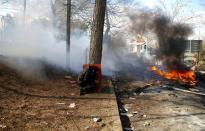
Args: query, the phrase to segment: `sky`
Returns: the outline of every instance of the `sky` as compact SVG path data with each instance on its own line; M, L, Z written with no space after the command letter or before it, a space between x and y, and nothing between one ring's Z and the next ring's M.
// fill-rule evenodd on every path
M184 14L188 16L192 16L193 13L200 16L201 17L195 18L189 22L191 22L195 24L191 24L194 28L193 27L194 32L190 37L190 39L202 39L204 38L201 38L205 36L205 0L180 0L183 1L186 3L186 6L184 6ZM155 9L160 6L161 6L160 1L161 0L134 0L138 3L143 7L149 9ZM171 6L173 5L176 0L164 0L167 4L171 11Z
M193 9L198 12L198 11L205 12L205 0L181 0L184 1L188 4L187 5L186 9L188 10ZM5 5L0 4L0 15L4 15L6 13L14 13L14 12L23 10L23 6L22 8L23 3L23 0L19 0L16 1L19 1L20 6L16 6L16 4L13 6L9 4L3 4ZM28 5L29 3L28 7L34 9L38 6L38 8L42 8L48 9L49 1L47 0L27 0ZM159 6L160 6L160 0L136 0L134 1L140 4L140 5L145 7L149 9L153 9ZM176 1L176 0L164 0L168 3L172 4L174 2L172 1ZM22 1L22 4L22 5L21 6L21 1ZM1 3L2 0L0 0ZM116 0L112 0L114 1ZM39 4L40 2L41 4ZM41 5L41 7L39 6Z
M41 16L49 15L50 9L50 5L49 0L27 0L27 16L32 16L36 17ZM19 13L23 12L23 1L25 0L15 0L18 2L14 3L15 2L6 4L0 4L0 15L13 14ZM2 0L0 0L1 3Z
M205 0L182 0L186 2L187 2L188 5L193 8L197 10L205 11ZM154 8L160 5L160 0L134 0L137 2L149 8ZM171 3L177 0L164 0L168 3Z

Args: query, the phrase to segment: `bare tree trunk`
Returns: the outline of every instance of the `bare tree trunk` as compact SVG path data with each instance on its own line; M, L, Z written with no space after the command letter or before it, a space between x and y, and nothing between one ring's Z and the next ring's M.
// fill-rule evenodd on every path
M55 29L56 25L56 10L53 0L50 0L50 5L52 13L51 19L52 21L52 27L54 27Z
M106 8L105 14L106 18L105 16L106 20L106 28L104 36L104 44L108 45L110 41L110 34L109 36L110 28L110 23L108 14L108 10Z
M27 2L28 1L24 0L24 6L23 19L23 23L25 26L26 16L26 10Z
M92 64L101 64L102 54L102 48L103 36L104 22L105 16L106 4L106 0L95 0L95 4L94 11L93 21L91 35L90 51L89 56L89 63Z
M67 33L66 38L66 66L69 70L70 64L70 29L71 25L70 27L71 23L71 0L67 0L67 28L66 31L67 31L66 35Z
M53 0L50 0L50 3L52 14L55 18L56 15L56 11Z

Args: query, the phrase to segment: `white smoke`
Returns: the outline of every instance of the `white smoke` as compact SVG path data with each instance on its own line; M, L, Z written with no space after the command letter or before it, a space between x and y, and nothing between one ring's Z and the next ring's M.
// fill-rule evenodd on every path
M66 66L66 42L64 41L57 41L55 35L55 30L51 28L43 28L42 26L38 25L31 25L26 27L18 26L12 29L12 31L7 38L7 42L3 43L1 43L1 47L0 54L5 55L3 56L17 57L30 58L34 59L45 60L45 61L63 68L67 67ZM70 68L74 71L78 72L82 69L82 65L85 63L86 59L85 55L86 53L86 48L88 47L89 43L89 37L85 34L78 36L75 34L71 35L71 41L70 64Z
M6 56L18 58L23 58L34 59L41 60L65 69L66 65L66 40L58 41L56 38L56 30L52 26L53 21L52 21L50 9L48 0L39 6L42 0L36 1L32 0L35 4L31 9L31 5L27 7L27 17L26 25L20 24L17 23L15 26L10 29L9 34L7 31L6 37L6 41L0 43L0 54ZM135 70L136 66L140 71L142 66L137 58L128 56L130 55L125 48L126 48L124 41L122 37L114 39L114 41L112 37L110 42L112 49L108 49L111 47L104 47L103 52L103 58L102 62L103 74L112 75L114 71L129 70L132 74ZM78 72L82 71L83 65L87 62L86 58L88 54L90 39L89 34L83 33L78 30L74 30L71 34L70 59L70 66L71 70L78 73ZM23 70L27 71L30 69L35 69L35 73L39 68L39 73L41 70L41 65L37 64L33 64L27 63L29 61L24 61L21 59L20 64L15 64L14 61L12 67L16 68L17 65L19 70ZM18 13L15 16L16 21L22 22L22 12ZM19 69L19 66L24 68ZM42 19L43 21L44 24L42 24Z

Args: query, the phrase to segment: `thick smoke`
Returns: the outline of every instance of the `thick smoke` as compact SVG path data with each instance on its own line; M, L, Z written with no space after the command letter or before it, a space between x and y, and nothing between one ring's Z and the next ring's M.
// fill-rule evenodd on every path
M182 59L185 52L186 46L186 41L188 37L192 32L191 28L188 26L184 24L176 24L170 21L167 17L163 16L158 16L154 19L153 24L153 29L156 34L158 41L159 47L157 51L157 55L159 59L161 59L168 69L173 70L182 70L186 69L184 64L182 64Z
M167 17L163 15L152 12L147 11L138 11L134 13L129 11L128 15L130 19L131 23L129 29L132 34L136 36L140 35L149 38L157 40L157 47L158 47L155 51L156 56L158 60L162 61L163 65L169 70L185 70L187 69L185 65L183 64L182 60L186 47L186 41L188 37L192 32L192 30L188 25L184 24L176 23L172 21Z
M68 71L66 68L66 42L63 40L59 41L56 39L55 32L57 31L50 26L47 27L43 25L35 23L36 24L30 24L23 26L17 23L11 28L9 33L5 32L5 37L1 40L0 47L1 45L0 51L0 55L8 57L8 60L2 59L0 57L0 61L17 70L21 75L30 77L29 75L39 78L46 78L45 71L45 66L49 65L56 68L58 70L63 70ZM70 67L73 72L77 73L82 70L82 66L86 60L86 49L89 44L89 37L86 33L82 33L78 30L72 31L71 38Z
M66 56L66 42L64 41L57 41L55 35L55 31L50 28L46 29L39 25L29 25L29 26L25 28L19 25L16 25L16 27L12 28L12 33L9 34L8 38L5 42L1 43L1 47L0 54L5 56L23 58L27 58L39 60L47 62L60 68L64 68L65 70L66 64L65 66ZM79 31L75 31L75 33L72 33L71 38L71 42L70 63L70 68L75 72L79 72L82 68L82 64L85 63L86 57L85 59L86 49L87 48L89 43L89 39L87 35L85 34L77 35L75 34L80 34ZM22 64L20 65L28 65L28 69L33 67L27 63L22 60L21 59ZM14 67L19 64L17 64L13 63ZM32 65L35 66L35 64Z
M121 34L110 37L110 42L108 46L103 48L103 59L102 63L103 69L103 73L110 75L114 72L121 71L128 73L128 75L141 76L147 68L150 63L144 60L144 57L138 57L132 53L127 50L127 39L131 39L125 37L127 32L131 36L135 36L142 35L150 37L150 32L154 33L157 38L159 46L157 57L167 64L168 69L181 69L182 66L180 57L183 53L185 49L184 41L191 32L191 30L188 26L179 24L174 24L167 18L163 16L157 16L153 13L146 12L146 13L139 12L137 13L130 13L131 27L130 25L129 31L126 29L129 27L124 27ZM62 40L63 41L57 41L55 36L56 30L51 27L52 19L46 18L47 21L44 21L45 25L42 26L42 22L40 22L40 19L46 19L43 17L36 17L36 23L32 22L33 18L34 19L31 15L30 21L25 25L20 24L16 24L10 31L6 37L7 40L1 43L0 54L6 56L22 58L35 59L50 63L62 68L66 67L65 63L66 49L66 42ZM72 31L71 40L70 64L70 68L75 72L79 72L82 70L82 66L86 61L86 57L88 52L89 42L89 35L85 33L81 33L80 31ZM11 66L19 70L28 72L30 68L33 72L43 71L42 64L29 64L32 62L25 61L22 59L18 59L17 63L12 60ZM41 10L34 10L35 14L41 14ZM29 15L33 11L27 12ZM148 54L147 58L151 58ZM16 17L16 19L22 19L17 17Z
M104 45L103 50L103 62L102 60L103 72L107 75L117 75L118 77L122 77L123 79L128 80L144 79L145 72L146 72L150 64L150 59L149 61L150 56L146 57L145 58L146 54L143 54L140 56L135 53L133 53L130 51L129 51L126 39L128 39L124 33L119 33L115 35L110 37L110 41L109 45Z

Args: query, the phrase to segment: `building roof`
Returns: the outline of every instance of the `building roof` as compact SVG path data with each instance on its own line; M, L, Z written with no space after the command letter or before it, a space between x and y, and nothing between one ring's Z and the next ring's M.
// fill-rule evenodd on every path
M141 36L137 36L137 37L133 39L128 43L131 45L143 45L147 42L145 42L145 38L144 38Z

